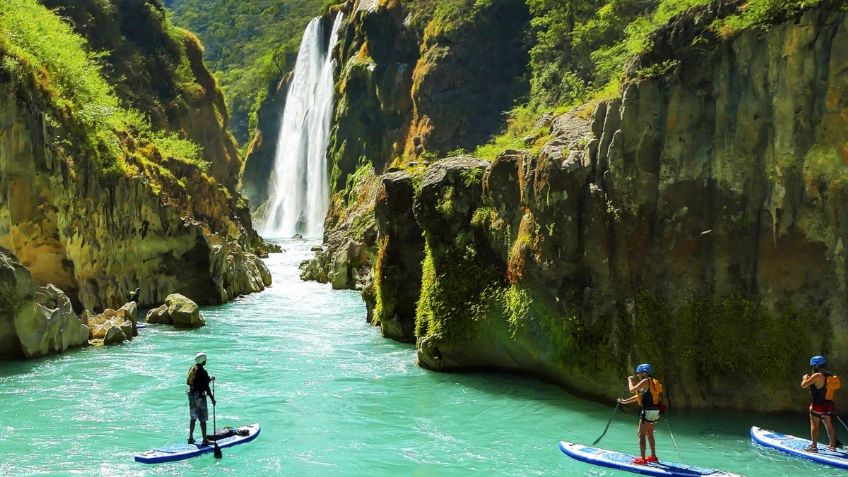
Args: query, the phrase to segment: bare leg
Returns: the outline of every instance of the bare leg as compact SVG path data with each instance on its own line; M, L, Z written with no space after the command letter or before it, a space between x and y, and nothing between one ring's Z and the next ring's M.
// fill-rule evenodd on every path
M815 416L811 415L810 417L811 443L809 449L817 449L817 446L819 434L819 418Z
M645 458L646 450L646 434L645 430L646 424L640 418L638 432L640 450L640 454L643 459Z
M837 445L836 444L836 433L833 424L832 420L832 416L828 415L829 416L823 416L822 420L823 419L825 426L829 439L829 450L836 450Z
M191 419L190 422L189 437L189 441L193 441L194 440L193 436L195 427L195 419Z
M647 438L649 443L652 456L656 457L654 432L655 424L653 423L646 423L646 428Z

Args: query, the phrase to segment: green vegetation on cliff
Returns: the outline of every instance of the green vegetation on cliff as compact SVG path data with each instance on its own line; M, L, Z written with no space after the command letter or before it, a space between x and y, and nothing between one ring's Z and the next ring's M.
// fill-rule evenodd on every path
M126 148L126 135L136 136L143 142L151 143L163 154L175 160L205 168L207 164L200 159L198 146L167 131L153 132L148 120L138 111L124 107L112 87L103 76L99 61L100 55L88 51L86 40L74 32L69 24L34 0L7 0L0 5L0 50L0 69L12 78L29 78L56 112L76 124L86 137L96 158L107 173L125 173L131 171L125 159L132 153ZM47 121L62 119L49 116L50 112L45 112Z
M690 11L697 17L709 13L709 8L728 9L711 22L705 33L696 37L690 46L695 47L716 39L727 39L751 28L765 28L800 11L814 7L827 0L752 0L745 2L729 0L720 5L710 0L578 0L566 2L555 0L526 0L532 16L531 27L532 42L529 66L530 94L525 103L515 108L509 115L503 132L475 153L481 157L490 158L507 149L535 149L545 136L532 119L540 117L546 111L560 112L594 99L609 99L619 96L621 85L632 77L652 77L665 75L678 65L673 58L654 58L648 54L649 63L633 68L635 58L646 53L655 53L654 35L659 29L667 28L677 15Z
M533 16L532 24L535 42L531 50L531 68L532 103L539 106L552 107L583 102L612 83L618 84L628 64L635 56L649 51L653 46L651 34L667 25L677 15L692 9L704 9L716 3L710 0L582 0L566 2L555 0L527 0ZM729 6L740 5L739 10L713 23L710 28L713 34L728 37L747 29L769 25L800 10L813 7L824 0L750 0L746 2L723 2Z
M205 45L204 57L219 79L225 92L232 117L231 128L239 143L244 144L251 138L256 126L255 111L263 99L271 92L285 72L293 67L302 33L309 20L319 14L327 0L172 0L167 3L172 10L175 23L185 27L198 34Z

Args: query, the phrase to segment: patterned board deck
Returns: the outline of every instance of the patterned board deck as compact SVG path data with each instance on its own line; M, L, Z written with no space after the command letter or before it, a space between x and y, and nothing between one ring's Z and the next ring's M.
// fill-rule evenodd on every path
M180 444L170 444L135 455L134 460L141 463L152 464L177 461L199 456L207 453L211 453L215 450L213 445L207 445L182 443ZM260 428L259 424L253 424L240 427L236 430L247 430L247 436L235 435L217 440L218 446L222 449L249 442L256 438L260 432Z
M577 460L591 464L627 471L643 475L647 475L665 477L669 476L686 477L706 476L713 477L743 477L736 474L729 473L714 469L709 469L688 465L662 462L645 465L637 465L632 463L635 456L613 451L560 441L559 447L565 454Z
M755 426L749 431L754 442L763 446L779 450L788 454L824 464L845 469L848 469L848 452L841 450L833 451L829 451L826 445L818 444L818 454L804 451L812 442L809 440L764 429Z

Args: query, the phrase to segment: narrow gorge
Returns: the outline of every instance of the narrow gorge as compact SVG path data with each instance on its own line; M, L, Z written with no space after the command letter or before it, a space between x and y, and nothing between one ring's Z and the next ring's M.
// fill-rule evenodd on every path
M369 309L369 319L386 337L417 344L419 365L438 371L497 369L539 376L582 396L611 401L620 393L620 376L635 363L649 359L661 368L674 406L767 411L798 409L805 397L794 390L796 364L819 352L842 364L846 322L845 234L839 216L848 122L846 118L846 12L838 2L825 2L723 37L715 33L717 24L729 29L742 4L737 1L713 2L676 16L649 36L652 48L629 62L620 95L542 117L521 148L507 149L484 161L469 154L501 126L485 108L500 110L523 94L521 70L509 70L527 50L518 40L528 18L522 2L480 3L452 23L401 3L357 1L338 7L347 13L340 34L336 111L329 149L333 197L326 223L325 250L303 268L303 277L361 290ZM737 392L717 402L713 397L730 384ZM480 82L487 84L485 101L477 98ZM485 36L498 21L497 31L517 33Z

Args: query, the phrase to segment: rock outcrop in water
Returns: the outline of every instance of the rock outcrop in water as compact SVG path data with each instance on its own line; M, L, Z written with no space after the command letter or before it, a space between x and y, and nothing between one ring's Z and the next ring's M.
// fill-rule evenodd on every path
M147 323L154 324L171 324L178 327L187 328L195 328L204 326L207 322L200 314L198 305L196 303L184 296L179 294L172 294L167 297L164 304L157 308L150 310L146 317Z
M377 177L364 173L355 191L373 190L379 236L374 237L374 285L363 290L375 308L373 318L388 336L417 343L419 363L434 370L499 369L542 376L584 396L613 401L635 362L652 361L675 406L773 411L799 409L806 396L796 388L810 354L826 353L837 370L845 365L846 296L844 208L848 123L848 14L835 2L827 2L764 30L749 30L727 41L706 33L711 20L734 11L739 2L718 2L692 15L681 15L653 36L654 50L632 64L631 76L643 75L625 86L622 98L601 103L588 119L569 113L553 120L551 139L541 152L508 151L491 163L464 156ZM368 207L350 193L335 204L343 210L364 209L360 223L367 223ZM328 225L343 217L350 224L349 214L331 211ZM334 257L343 234L321 256Z

